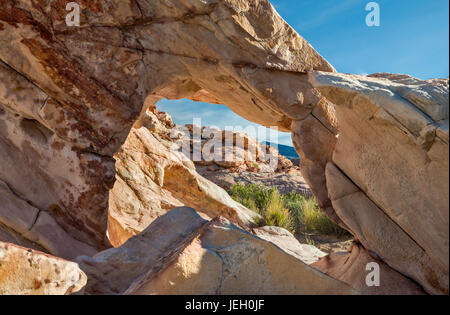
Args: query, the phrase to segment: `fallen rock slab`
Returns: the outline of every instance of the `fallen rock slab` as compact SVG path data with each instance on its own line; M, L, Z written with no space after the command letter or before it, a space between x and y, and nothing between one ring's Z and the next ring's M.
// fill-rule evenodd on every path
M289 251L248 233L223 218L219 218L209 221L203 219L191 208L176 208L154 221L143 233L131 238L121 247L107 250L92 257L82 256L77 261L88 277L85 293L90 294L248 294L355 294L356 292L344 283L333 279L310 267L295 256Z
M355 294L356 292L340 282L326 276L308 266L296 257L273 244L252 235L238 228L225 219L221 218L216 218L205 225L196 238L183 248L179 248L170 255L167 259L162 261L138 279L127 289L126 294L188 294L201 295L222 294L226 295L277 294Z

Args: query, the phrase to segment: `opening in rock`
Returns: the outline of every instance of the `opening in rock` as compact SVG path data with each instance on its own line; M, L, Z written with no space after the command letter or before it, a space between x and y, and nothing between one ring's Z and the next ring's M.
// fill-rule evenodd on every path
M321 243L331 244L334 237L349 240L348 234L328 219L318 206L298 167L299 159L293 146L290 133L280 132L277 128L269 129L244 119L225 106L183 99L179 100L164 100L148 105L148 109L134 126L125 142L115 156L116 162L116 183L109 196L108 236L114 246L118 247L132 236L140 233L157 218L176 207L185 206L192 207L209 219L220 215L245 228L269 225L282 227L297 235L303 243L311 242L314 237ZM314 233L328 235L325 239L317 238ZM351 242L347 242L335 246L347 247ZM326 250L332 249L329 245Z

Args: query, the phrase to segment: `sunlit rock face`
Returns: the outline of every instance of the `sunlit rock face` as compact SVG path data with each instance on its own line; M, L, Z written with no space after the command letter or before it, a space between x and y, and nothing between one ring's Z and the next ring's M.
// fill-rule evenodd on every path
M325 73L310 74L312 85L318 88L324 96L335 104L339 133L332 155L325 168L325 177L328 196L337 215L365 248L375 253L389 266L416 281L429 293L448 293L449 225L449 209L448 100L449 85L448 79L423 81L406 75L378 74L367 77Z
M82 256L77 259L81 269L89 276L85 294L187 294L191 295L238 294L358 294L349 285L328 276L307 265L324 254L317 250L313 251L307 246L301 246L288 232L276 231L284 237L270 236L270 230L259 230L259 235L266 238L272 238L270 243L248 233L220 217L209 221L202 219L192 208L176 208L151 223L141 234L133 237L120 247L103 251L92 257Z
M87 281L86 275L81 271L76 263L68 261L40 252L7 243L0 242L0 295L66 295L82 292Z
M277 126L282 131L292 131L294 145L302 159L301 172L322 207L331 218L351 231L364 247L397 272L414 280L428 293L448 293L448 219L449 215L448 170L448 80L423 81L407 76L380 74L369 77L336 74L333 68L279 16L266 0L218 0L92 1L81 3L81 27L68 27L65 22L65 4L59 1L7 1L1 2L0 15L0 198L7 201L8 208L0 213L0 237L62 256L88 255L111 246L106 236L109 193L116 181L115 155L129 136L131 128L147 109L162 98L174 99L183 98L225 105L244 118L265 126ZM74 245L68 253L61 244L67 241Z

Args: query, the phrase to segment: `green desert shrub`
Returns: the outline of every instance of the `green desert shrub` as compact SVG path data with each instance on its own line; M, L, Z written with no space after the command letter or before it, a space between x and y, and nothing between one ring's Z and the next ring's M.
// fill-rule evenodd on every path
M328 217L319 207L315 198L312 197L304 200L302 208L304 225L306 230L306 233L311 232L311 233L316 232L320 234L329 235L334 235L341 236L349 233L343 229L336 224L331 220Z
M270 201L273 193L276 189L270 189L261 184L250 184L246 185L240 182L231 187L231 195L233 199L242 204L248 208L257 212L262 215Z
M290 230L292 226L292 222L290 212L285 207L283 202L283 198L277 190L272 193L269 203L263 214L264 221L267 225L278 226Z
M270 188L260 184L246 184L238 183L231 188L230 195L235 201L239 202L248 208L260 214L262 218L259 223L261 225L268 225L279 226L290 230L294 233L306 235L309 234L321 234L342 236L348 233L328 218L318 205L314 197L306 198L295 192L291 192L286 195L281 195L277 188Z

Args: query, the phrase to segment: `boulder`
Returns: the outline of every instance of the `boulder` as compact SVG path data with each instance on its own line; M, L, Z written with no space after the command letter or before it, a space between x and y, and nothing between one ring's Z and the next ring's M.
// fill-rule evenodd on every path
M264 227L253 229L252 232L255 235L263 239L276 245L288 253L304 262L304 263L309 265L318 261L322 257L326 256L326 254L313 245L302 244L296 239L294 235L285 229L280 227L272 226L264 226Z
M66 295L76 293L81 293L87 281L86 275L79 269L76 263L68 261L34 250L25 248L9 243L0 242L0 295Z
M348 286L313 269L296 257L311 255L308 251L297 245L286 250L240 229L222 217L207 222L191 208L177 208L154 221L145 231L129 240L119 248L106 250L92 257L83 256L76 259L88 277L88 281L85 292L89 294L110 294L114 293L137 294L312 294L352 294L357 293Z

